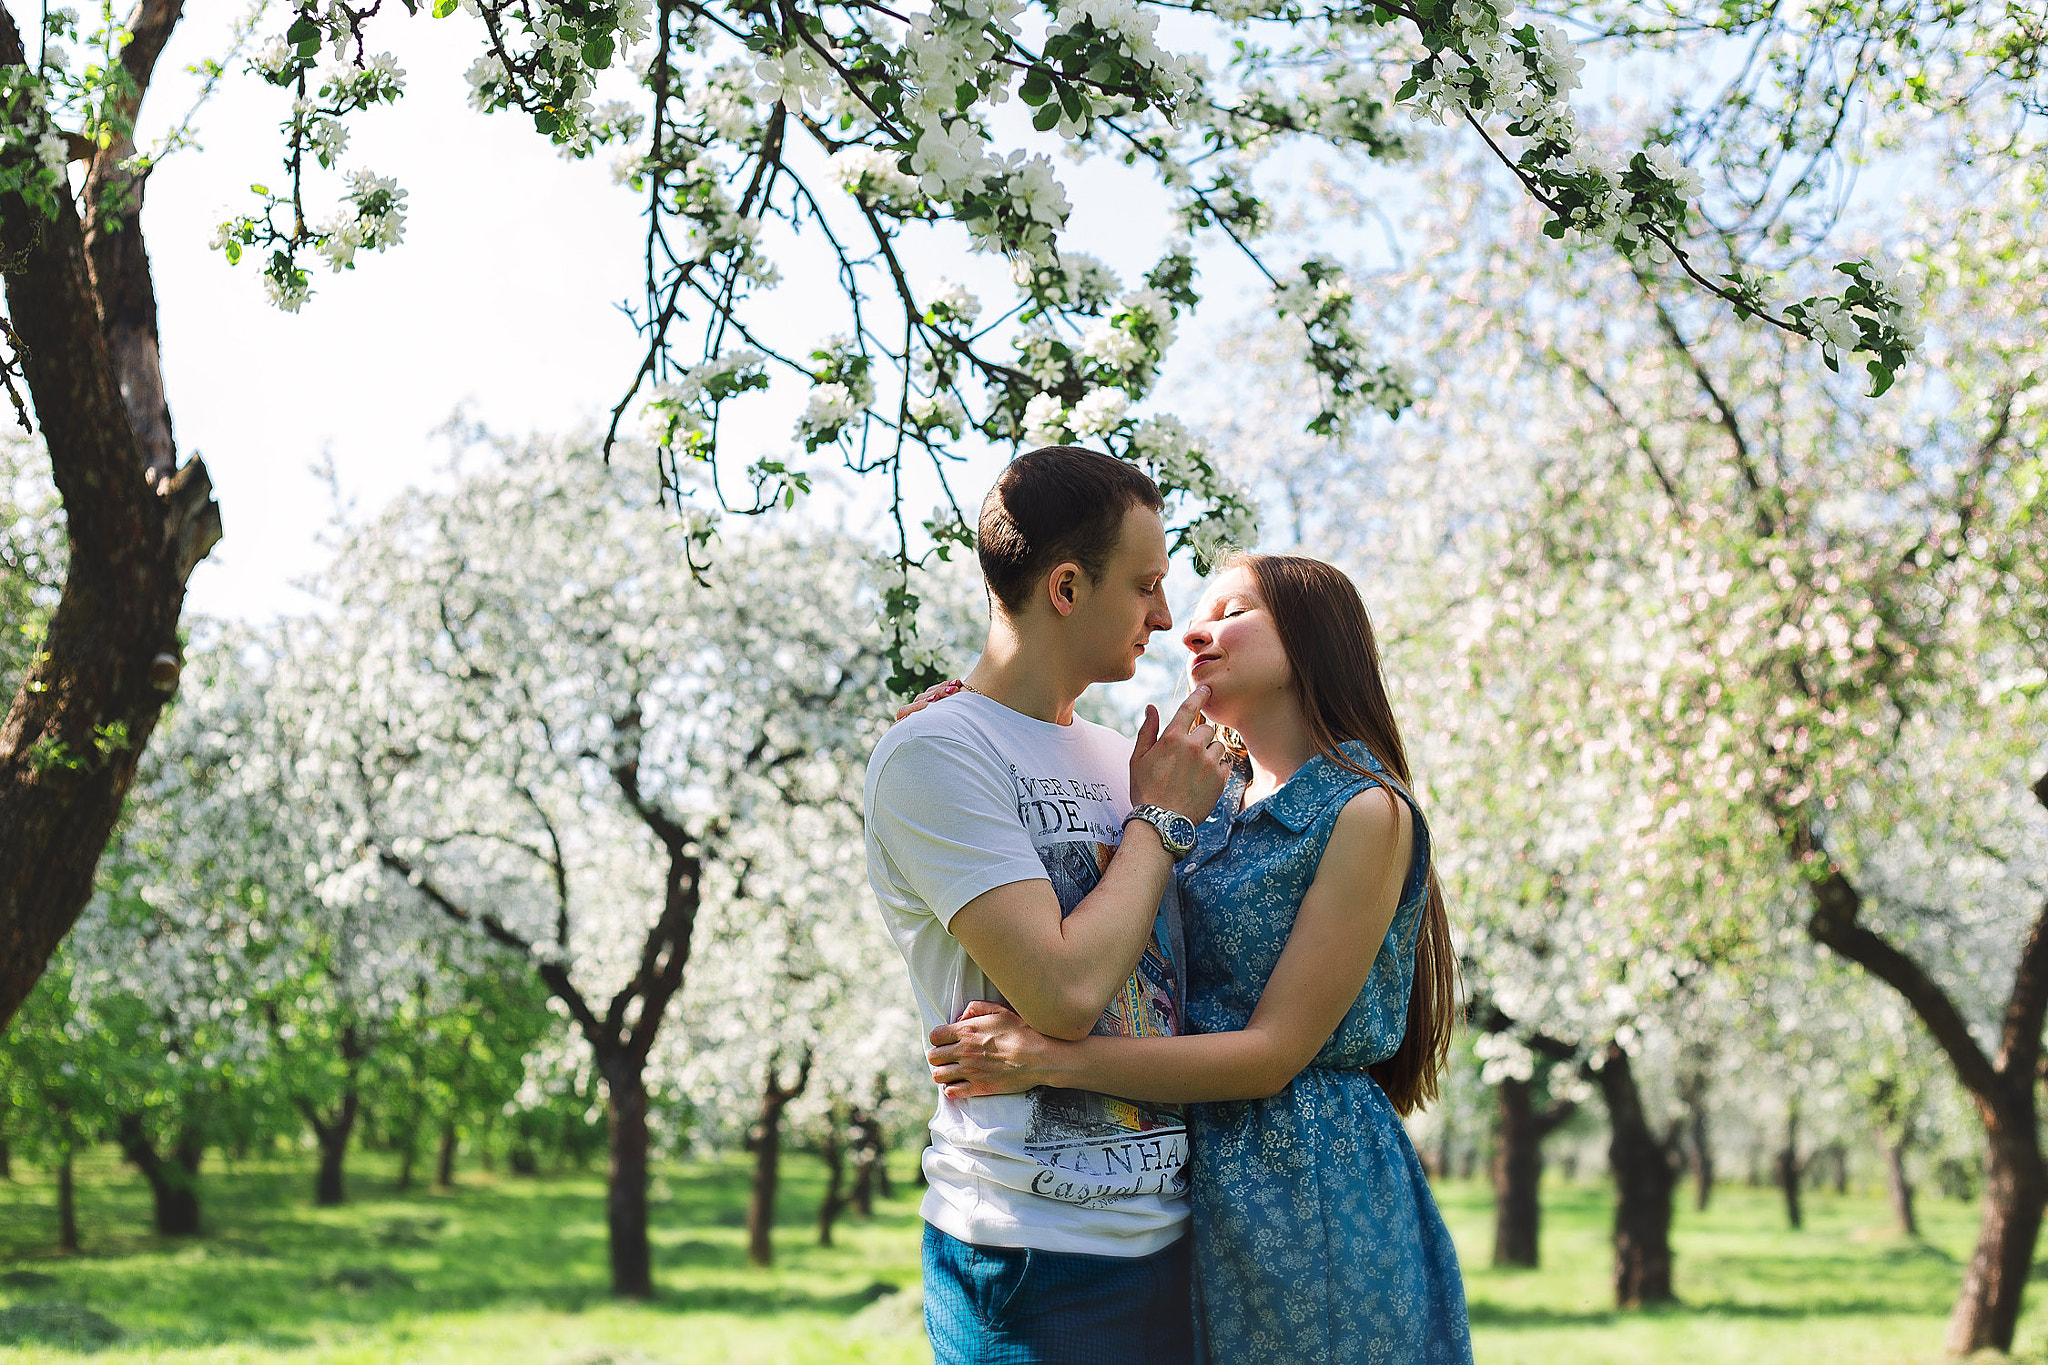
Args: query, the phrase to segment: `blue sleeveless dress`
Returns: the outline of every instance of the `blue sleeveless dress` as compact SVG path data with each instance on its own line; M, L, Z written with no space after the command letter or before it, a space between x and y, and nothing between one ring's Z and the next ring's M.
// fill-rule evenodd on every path
M1418 927L1427 901L1428 832L1413 801L1414 859L1389 933L1360 995L1322 1050L1285 1090L1271 1099L1190 1105L1192 1221L1199 1358L1220 1365L1297 1362L1471 1365L1469 1325L1457 1257L1407 1133L1387 1097L1362 1068L1392 1056L1404 1035ZM1187 1016L1190 1032L1232 1032L1245 1027L1276 964L1344 802L1375 783L1318 755L1267 798L1240 810L1250 771L1241 763L1180 869L1188 955ZM1345 754L1373 771L1384 771L1361 744L1346 743Z

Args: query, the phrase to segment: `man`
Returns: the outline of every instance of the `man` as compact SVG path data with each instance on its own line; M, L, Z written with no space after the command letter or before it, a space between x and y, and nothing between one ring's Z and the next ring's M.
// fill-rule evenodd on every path
M1173 625L1162 588L1169 568L1158 488L1131 464L1091 451L1055 446L1023 455L1007 467L981 507L977 547L992 609L985 650L956 697L910 716L889 731L871 759L865 787L870 878L909 969L927 1029L953 1020L975 999L1000 1000L1048 1036L1172 1033L1179 1028L1182 961L1172 867L1221 793L1228 761L1212 727L1200 723L1201 688L1162 726L1152 707L1133 748L1112 731L1075 718L1073 704L1091 683L1130 678L1151 634ZM925 1310L938 1364L1188 1361L1192 1355L1186 1231L1186 1131L1179 1109L1043 1088L1026 1095L939 1101L925 1158Z

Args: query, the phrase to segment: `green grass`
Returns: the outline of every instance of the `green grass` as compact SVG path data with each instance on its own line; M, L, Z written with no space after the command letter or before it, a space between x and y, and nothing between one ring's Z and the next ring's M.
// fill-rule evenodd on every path
M653 1240L659 1293L646 1304L620 1304L608 1298L601 1177L589 1174L529 1179L464 1171L454 1192L397 1194L386 1166L371 1156L356 1158L346 1208L312 1209L310 1166L260 1163L205 1177L206 1237L171 1243L150 1235L147 1187L102 1151L80 1169L80 1216L84 1255L55 1254L52 1185L33 1176L0 1185L0 1271L46 1274L57 1283L18 1290L0 1283L0 1303L16 1308L65 1301L100 1313L123 1330L119 1342L86 1355L64 1347L62 1332L45 1330L8 1343L10 1313L0 1308L0 1365L70 1359L215 1365L274 1360L337 1365L401 1362L534 1362L538 1365L690 1365L745 1361L910 1363L930 1361L906 1294L919 1278L915 1190L906 1182L870 1223L841 1222L832 1249L818 1248L812 1223L823 1188L819 1163L799 1154L787 1158L772 1271L753 1271L744 1260L746 1169L732 1162L663 1171L655 1185Z
M301 1162L254 1163L207 1174L207 1237L171 1244L149 1235L147 1189L103 1150L81 1166L82 1256L54 1254L50 1182L34 1173L0 1185L0 1365L73 1361L191 1365L280 1360L311 1365L508 1362L567 1365L709 1365L713 1362L928 1362L914 1310L916 1288L918 1223L910 1184L868 1224L842 1223L835 1249L817 1248L812 1223L823 1181L813 1158L788 1157L774 1270L749 1270L742 1251L746 1169L736 1161L671 1167L658 1180L654 1237L659 1295L648 1304L614 1304L607 1295L600 1180L589 1174L526 1179L466 1172L458 1190L398 1195L380 1158L358 1157L347 1208L310 1208L310 1170ZM1480 1365L1707 1365L1913 1365L1940 1360L1940 1334L1974 1230L1974 1208L1928 1199L1924 1241L1900 1239L1876 1195L1812 1196L1806 1230L1790 1233L1772 1191L1723 1186L1706 1215L1680 1210L1675 1239L1680 1307L1621 1315L1610 1308L1607 1192L1597 1185L1547 1187L1542 1271L1505 1273L1489 1268L1491 1204L1482 1184L1449 1181L1439 1193L1465 1265ZM2020 1354L2048 1365L2048 1285L2022 1320ZM121 1332L111 1344L93 1337L108 1322Z

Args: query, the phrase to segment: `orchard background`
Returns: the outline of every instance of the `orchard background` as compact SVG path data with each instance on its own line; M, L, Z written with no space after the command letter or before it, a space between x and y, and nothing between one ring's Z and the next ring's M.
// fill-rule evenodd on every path
M1899 1359L2048 1348L2030 1286L2048 1188L2039 1109L2048 990L2048 282L2039 0L1303 4L1287 1L378 0L197 8L144 0L129 8L0 6L0 360L16 421L0 471L0 1359L92 1350L112 1359L917 1360L915 1166L929 1100L914 1010L863 883L858 782L897 697L969 663L981 620L970 529L977 495L1015 448L1074 439L1137 461L1169 491L1179 607L1224 548L1301 549L1352 572L1373 611L1441 853L1470 1005L1446 1099L1412 1125L1460 1244L1483 1359ZM1165 640L1137 678L1090 701L1113 724L1177 687Z

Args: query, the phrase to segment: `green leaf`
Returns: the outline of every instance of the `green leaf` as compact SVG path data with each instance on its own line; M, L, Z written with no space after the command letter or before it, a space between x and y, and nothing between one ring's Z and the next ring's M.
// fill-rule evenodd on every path
M259 196L268 197L271 193L267 186L259 183L253 183L250 187L251 191Z
M581 53L585 63L594 69L604 69L609 67L614 53L614 39L609 35L601 35L588 39L582 46Z
M224 243L224 251L230 264L238 264L242 254L242 248L241 243L231 238Z
M459 8L460 0L435 0L432 11L433 18L444 18L454 13Z
M1032 119L1033 128L1041 132L1048 131L1055 127L1060 120L1061 112L1059 105L1054 102L1047 102L1035 113Z
M560 121L556 114L546 109L534 113L534 121L537 131L544 134L552 134L560 128Z
M1042 105L1050 96L1052 89L1050 73L1044 66L1033 66L1027 73L1019 89L1019 95L1023 102L1034 107Z
M302 15L288 29L286 35L287 42L302 47L308 43L317 44L322 36L322 29L312 18Z

